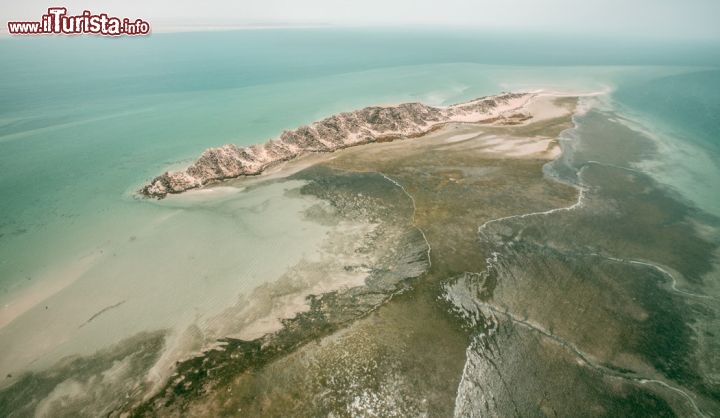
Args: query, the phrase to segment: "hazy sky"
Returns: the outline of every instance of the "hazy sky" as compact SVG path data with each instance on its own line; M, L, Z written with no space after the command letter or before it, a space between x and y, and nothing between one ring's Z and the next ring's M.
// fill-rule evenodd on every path
M66 6L73 15L87 8L93 12L148 20L156 30L164 25L181 24L263 24L404 25L460 25L483 29L551 30L566 33L613 34L655 37L704 38L720 38L720 0L214 0L204 1L182 0L29 0L19 1L3 0L0 11L3 20L29 20L37 18L49 6Z

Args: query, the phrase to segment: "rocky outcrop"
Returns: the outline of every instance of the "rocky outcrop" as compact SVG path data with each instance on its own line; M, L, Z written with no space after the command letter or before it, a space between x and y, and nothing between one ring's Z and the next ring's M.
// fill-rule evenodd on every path
M231 144L205 150L195 163L181 171L167 172L155 178L138 192L144 196L161 198L170 193L178 193L220 180L243 176L259 174L272 164L281 161L286 161L308 152L329 152L356 145L405 137L412 137L424 134L443 124L451 122L474 122L493 121L515 112L530 100L531 94L506 93L497 96L487 97L442 108L416 103L409 103L385 107L368 107L357 111L340 113L296 129L283 132L280 137L263 144L241 147Z

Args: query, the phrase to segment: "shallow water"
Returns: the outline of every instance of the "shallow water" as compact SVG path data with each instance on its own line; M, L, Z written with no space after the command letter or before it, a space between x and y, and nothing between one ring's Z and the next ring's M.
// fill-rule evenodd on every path
M3 374L17 374L28 367L37 370L51 365L62 357L72 354L88 354L141 331L163 329L180 335L193 324L200 325L203 333L208 327L201 324L216 316L225 308L237 303L241 295L248 295L260 285L275 280L302 260L312 260L318 256L320 245L330 228L305 219L304 211L319 201L287 196L288 191L300 189L302 182L285 182L245 191L235 189L218 194L204 193L202 202L193 201L194 195L158 204L164 209L142 227L111 241L83 259L74 261L66 279L48 278L48 282L59 280L65 281L55 294L27 295L39 303L22 312L0 331L0 349L4 354L0 364ZM209 334L192 343L194 348L225 335ZM270 256L275 252L283 254L282 260ZM11 301L6 308L6 312L14 308Z

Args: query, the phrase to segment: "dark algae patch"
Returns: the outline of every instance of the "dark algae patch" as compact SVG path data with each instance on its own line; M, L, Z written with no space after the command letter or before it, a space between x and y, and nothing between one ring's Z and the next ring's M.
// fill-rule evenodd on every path
M136 377L145 375L158 359L165 342L165 332L139 334L100 351L91 356L83 357L76 356L63 359L59 363L47 370L11 377L18 380L12 386L0 391L0 417L21 417L41 415L58 417L97 416L112 416L129 407L131 400L141 397L149 388L148 383ZM97 379L104 374L105 378Z

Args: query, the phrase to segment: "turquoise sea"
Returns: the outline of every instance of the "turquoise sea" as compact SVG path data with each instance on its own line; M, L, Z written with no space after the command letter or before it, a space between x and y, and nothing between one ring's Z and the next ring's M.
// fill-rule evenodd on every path
M50 37L0 39L0 360L0 376L45 367L67 354L87 354L143 330L188 326L199 319L209 321L251 288L277 277L319 243L327 230L304 222L297 213L314 202L291 200L284 189L266 189L242 201L214 195L208 199L173 198L162 201L138 199L134 193L144 182L166 170L187 165L206 148L227 143L246 145L265 141L281 132L332 114L371 105L414 101L444 105L500 92L545 89L579 93L602 92L601 104L623 116L627 125L659 144L657 153L639 167L676 192L690 205L720 217L720 46L716 43L613 39L571 39L561 35L515 34L452 30L324 28L157 34L136 38ZM107 307L116 307L85 328L78 324ZM306 240L307 249L294 249L296 240Z

